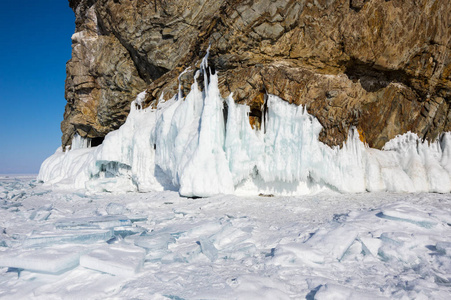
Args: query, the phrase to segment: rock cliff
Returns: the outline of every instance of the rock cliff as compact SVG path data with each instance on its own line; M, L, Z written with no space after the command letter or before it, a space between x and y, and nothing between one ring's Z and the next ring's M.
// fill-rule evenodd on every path
M128 113L130 103L140 91L148 89L146 104L151 105L161 96L167 99L175 95L180 81L185 95L189 90L193 74L210 44L210 65L218 72L222 96L232 93L236 102L248 104L251 108L250 123L258 127L267 93L276 95L289 102L305 106L308 112L318 118L323 127L320 137L322 141L330 145L341 145L346 138L350 127L356 126L362 139L372 147L379 148L396 135L411 131L428 140L434 139L442 132L451 130L451 13L451 2L438 0L277 0L242 1L194 0L70 0L69 4L76 14L76 31L72 37L72 58L67 64L66 95L67 103L62 126L62 145L69 146L74 133L100 141L106 134L122 125ZM188 68L187 72L179 78L179 74Z

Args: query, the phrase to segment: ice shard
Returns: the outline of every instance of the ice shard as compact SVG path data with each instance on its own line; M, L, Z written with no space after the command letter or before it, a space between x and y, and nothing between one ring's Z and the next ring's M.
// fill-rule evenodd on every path
M90 252L80 257L80 265L87 268L119 276L132 276L137 273L143 264L146 254L144 249L132 245L120 244L114 244L110 245L105 245Z
M60 231L44 232L32 235L26 238L23 242L23 247L42 247L52 245L72 243L81 244L89 244L94 243L100 241L106 241L113 237L113 230L74 230L72 231Z
M50 248L32 249L17 249L0 252L0 266L23 269L38 272L58 274L78 266L80 257L88 249L77 245L78 246L70 245L62 245L58 246L54 246Z

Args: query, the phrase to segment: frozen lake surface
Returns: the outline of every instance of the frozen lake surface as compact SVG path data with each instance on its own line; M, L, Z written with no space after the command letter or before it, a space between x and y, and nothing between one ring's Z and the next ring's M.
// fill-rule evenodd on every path
M177 192L168 191L141 193L111 194L107 193L87 194L83 191L51 191L37 183L32 176L0 176L0 297L6 299L100 299L111 298L134 299L412 299L448 299L451 292L451 195L424 193L413 194L391 193L340 194L331 192L299 197L240 197L232 195L220 195L209 198L181 198Z

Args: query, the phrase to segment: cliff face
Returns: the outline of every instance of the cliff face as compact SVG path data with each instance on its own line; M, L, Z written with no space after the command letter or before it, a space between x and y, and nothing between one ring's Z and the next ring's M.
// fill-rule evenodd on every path
M258 126L266 93L274 94L292 103L304 105L309 113L317 117L324 128L320 136L321 140L330 145L340 145L346 139L350 126L356 126L362 138L372 147L380 148L390 139L409 130L416 133L423 139L435 139L441 131L451 131L451 25L451 2L436 0L329 0L281 1L151 0L69 0L76 16L76 32L72 37L73 45L72 58L67 65L66 94L67 104L62 127L62 145L69 145L75 133L92 138L100 138L123 124L128 113L129 105L139 92L147 89L147 106L160 97L169 98L175 94L179 85L178 77L186 68L191 67L180 79L184 94L188 92L193 74L210 43L210 63L218 73L222 96L232 93L236 102L249 104L252 108L250 122Z

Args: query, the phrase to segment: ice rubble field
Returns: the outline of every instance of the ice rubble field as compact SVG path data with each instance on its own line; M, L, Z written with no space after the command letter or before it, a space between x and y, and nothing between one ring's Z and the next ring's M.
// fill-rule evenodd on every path
M116 195L109 193L90 194L82 190L52 191L28 177L2 177L0 181L0 297L7 299L203 299L448 299L451 292L451 194L366 193L360 194L341 194L327 191L314 195L298 197L243 197L224 195L194 199L180 197L177 192L167 191Z

